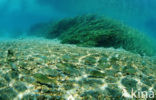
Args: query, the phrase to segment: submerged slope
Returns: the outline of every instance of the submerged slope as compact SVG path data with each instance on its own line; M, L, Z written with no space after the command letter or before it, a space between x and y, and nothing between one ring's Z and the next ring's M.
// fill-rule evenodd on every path
M0 42L0 57L1 55L0 64L0 100L20 99L27 100L36 99L40 100L55 99L62 100L66 99L70 99L91 100L96 99L103 100L104 98L109 100L114 98L120 100L125 97L127 99L130 95L132 88L135 90L149 91L151 88L156 94L156 58L148 57L142 57L136 54L131 53L121 49L103 48L96 48L78 47L74 45L69 45L61 44L57 41L48 40L42 39L19 39L21 40L3 41ZM121 93L124 91L124 94Z
M79 16L72 18L67 18L57 22L54 24L50 26L51 25L47 24L47 28L45 28L46 25L43 27L36 28L36 31L34 28L34 32L35 30L37 34L42 34L47 36L44 37L51 38L58 38L60 39L62 43L73 44L75 44L79 46L92 47L107 47L122 48L128 51L130 51L134 53L137 53L141 55L147 55L152 56L156 54L156 49L154 46L154 41L152 41L149 37L144 34L139 32L136 30L125 25L121 23L108 18L102 16L92 15L85 15L83 16Z

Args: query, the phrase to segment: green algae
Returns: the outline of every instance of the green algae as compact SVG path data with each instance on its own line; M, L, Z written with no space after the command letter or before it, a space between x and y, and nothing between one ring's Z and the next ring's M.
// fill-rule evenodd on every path
M117 79L113 77L109 76L104 80L108 83L116 83L117 81Z
M106 76L111 76L115 77L115 74L119 71L115 69L110 69L105 71Z
M102 69L103 70L104 70L111 67L112 66L106 63L99 63L98 68Z
M137 88L137 81L129 77L125 77L127 78L122 79L121 83L125 86L129 93L130 91L131 93L132 89L136 90Z
M101 100L104 98L104 95L101 94L104 94L100 91L94 90L89 90L81 94L81 97L85 98L83 99L86 100L98 100L96 99Z
M143 83L149 86L153 86L151 85L156 82L155 79L145 76L143 76L141 80Z
M83 59L85 64L90 65L94 65L96 63L96 59L93 57L87 57Z
M83 78L77 82L80 86L82 86L86 87L84 86L88 87L89 86L93 88L93 87L98 88L98 85L102 85L104 83L100 80L96 79L91 79Z
M101 77L105 77L106 75L106 74L94 69L90 69L90 77L96 77L94 78L98 77L96 78Z
M23 100L36 100L37 98L37 96L35 95L30 94L26 94L25 96L24 94Z
M42 74L52 77L56 77L60 75L60 73L57 69L53 69L46 67L44 68L39 69L40 72L42 72Z
M38 41L30 43L30 42L26 43L21 41L15 48L21 48L20 50L16 51L21 53L20 57L18 57L19 61L17 62L13 62L16 66L15 68L14 64L11 68L10 64L5 63L1 66L0 71L0 99L3 100L20 99L19 96L20 96L22 100L63 100L67 99L71 96L78 100L124 100L128 99L125 97L122 98L122 91L123 93L122 87L130 93L132 89L137 90L141 89L143 91L147 91L151 89L151 87L154 92L156 89L154 69L156 64L151 57L142 57L138 55L128 52L124 50L118 50L110 48L111 49L101 48L86 48L74 46L72 47L60 44L56 44L54 47L52 44L48 45L46 41L44 46L42 42L42 48ZM43 58L40 56L47 56L46 59L41 59L43 60L42 64L35 63L38 59ZM74 62L73 59L75 56L80 62ZM21 49L28 45L27 49ZM67 54L70 57L62 57ZM27 63L26 67L21 63ZM28 57L33 58L31 62ZM11 95L6 95L6 91ZM24 53L30 51L33 53ZM8 91L8 86L11 86L9 90ZM3 61L4 58L1 58L0 60ZM37 54L39 51L41 55ZM87 63L84 63L86 59ZM142 60L144 64L142 66Z
M24 82L30 83L34 83L35 82L35 78L32 77L34 76L23 76L22 79Z
M5 80L6 79L0 78L0 88L5 87L7 84Z
M106 88L107 94L108 96L113 99L119 99L120 100L122 97L121 89L120 91L117 86L118 85L110 85Z
M23 82L16 82L14 85L14 87L17 91L21 92L25 92L23 91L27 90L27 88Z
M44 83L55 83L55 81L51 79L50 80L47 76L40 73L36 73L33 75L35 79L39 82Z
M82 16L78 16L71 18L66 18L59 21L55 23L44 24L44 27L48 26L46 27L48 28L43 28L39 26L40 30L40 32L39 32L37 27L37 30L38 34L45 34L45 37L52 39L53 38L58 38L60 39L62 43L71 44L75 44L79 46L92 47L107 47L122 48L128 51L135 52L133 53L138 53L141 55L147 55L152 56L156 53L156 49L152 43L154 43L150 38L143 33L139 32L136 30L125 25L124 24L109 18L103 17L105 16L91 15L84 15ZM33 29L34 31L36 30L34 29ZM44 31L41 30L43 29Z
M4 88L0 90L0 99L3 100L10 100L15 97L17 96L17 92L12 88L10 87L6 87L8 88Z
M74 88L74 85L72 85L76 82L68 80L67 80L63 82L65 84L63 85L65 90L70 90Z
M123 73L129 75L135 75L137 71L134 67L128 66L124 66L122 70Z

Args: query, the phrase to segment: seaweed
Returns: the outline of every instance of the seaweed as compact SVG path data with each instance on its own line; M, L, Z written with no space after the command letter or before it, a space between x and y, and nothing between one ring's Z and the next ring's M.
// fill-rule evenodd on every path
M65 18L60 21L54 23L50 23L52 24L46 32L47 32L45 37L51 39L56 38L60 39L62 43L69 44L75 44L79 46L90 47L107 47L107 48L111 47L118 48L122 48L128 51L130 51L134 53L137 53L141 55L146 55L151 56L155 55L156 51L156 48L154 47L154 43L150 37L149 37L143 33L139 32L139 31L128 26L120 22L103 16L93 15L81 15L83 16L78 16L71 18Z

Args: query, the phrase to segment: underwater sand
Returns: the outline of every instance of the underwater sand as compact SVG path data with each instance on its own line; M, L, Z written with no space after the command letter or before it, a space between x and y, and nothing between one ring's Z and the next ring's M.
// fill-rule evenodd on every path
M114 100L122 100L122 98L131 98L130 94L132 88L135 90L154 91L156 94L156 58L152 57L143 57L137 54L131 53L122 49L104 48L96 48L78 47L74 45L61 44L56 40L50 40L39 38L23 38L19 39L13 40L0 41L0 100L50 100L112 100L114 97Z

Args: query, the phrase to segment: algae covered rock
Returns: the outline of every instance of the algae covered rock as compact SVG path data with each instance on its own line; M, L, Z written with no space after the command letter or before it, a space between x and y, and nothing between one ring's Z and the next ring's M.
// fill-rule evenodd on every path
M23 91L27 90L27 88L23 82L16 82L14 85L14 87L17 91L21 92L25 92Z
M135 75L137 71L134 67L128 66L124 66L123 70L122 70L124 74L129 75Z
M36 80L37 81L41 83L55 83L55 81L51 79L48 78L47 75L44 75L40 73L36 73L33 75Z
M126 88L129 92L133 89L136 90L137 88L137 81L133 79L130 77L124 77L126 78L122 79L122 83Z
M94 65L96 63L96 59L93 57L85 57L87 58L83 59L85 64L90 65Z
M6 60L7 56L6 57L2 54L1 62L5 61L7 62L1 63L0 70L0 100L74 100L72 99L79 100L125 100L130 99L126 96L129 94L130 96L132 88L134 90L149 91L151 88L155 93L156 89L156 78L155 73L156 59L152 57L146 56L142 56L126 51L122 49L104 48L96 48L80 47L71 45L61 44L53 44L51 40L41 42L37 40L30 41L24 39L17 42L16 41L10 42L11 45L8 46L7 43L0 43L0 51L5 52L4 48L9 48L13 45L13 47L18 49L14 51L20 54L17 56L18 60L10 63ZM46 58L41 60L42 64L35 63L42 58ZM123 95L124 89L127 95ZM34 58L31 61L30 58Z
M10 100L15 97L17 96L17 92L12 88L11 87L7 87L0 90L0 99L3 100Z

